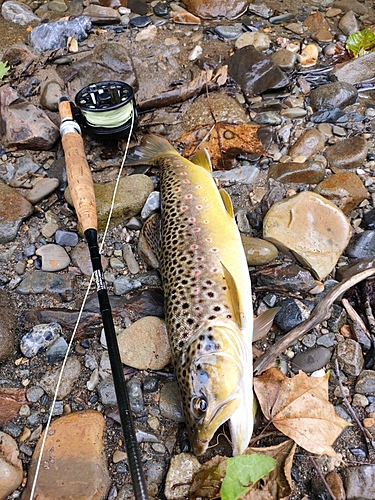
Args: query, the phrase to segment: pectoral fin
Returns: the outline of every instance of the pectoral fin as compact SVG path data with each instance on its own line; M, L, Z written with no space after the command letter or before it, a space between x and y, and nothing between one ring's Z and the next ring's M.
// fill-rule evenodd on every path
M144 224L141 231L139 239L138 248L139 253L142 258L147 264L158 270L159 266L160 239L161 237L161 218L160 214L156 213L149 217Z
M235 281L232 275L222 262L221 263L228 290L228 294L231 305L231 308L233 313L234 319L240 328L242 330L243 323L244 311L240 299L237 286Z
M254 320L253 341L254 342L259 340L267 335L272 326L274 318L279 310L279 307L275 307L266 311L261 314Z

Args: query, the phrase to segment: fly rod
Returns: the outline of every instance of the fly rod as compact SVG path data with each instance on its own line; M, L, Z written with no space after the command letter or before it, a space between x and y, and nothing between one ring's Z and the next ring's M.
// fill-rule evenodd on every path
M85 155L84 146L79 125L73 118L70 100L66 97L61 97L59 103L59 110L61 121L60 131L65 158L68 182L73 203L80 223L89 248L93 272L106 339L120 418L124 436L133 488L136 500L148 500L148 496L130 405L129 398L124 378L123 369L118 346L108 294L103 271L97 237L97 217L94 187L90 168Z

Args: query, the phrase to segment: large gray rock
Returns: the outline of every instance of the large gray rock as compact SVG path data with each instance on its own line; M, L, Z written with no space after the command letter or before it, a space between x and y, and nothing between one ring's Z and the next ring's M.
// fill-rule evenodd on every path
M42 110L31 104L17 93L10 85L5 85L0 88L0 134L4 146L9 147L14 147L26 149L47 150L52 148L59 136L59 129Z
M33 29L30 35L30 44L36 49L40 51L55 50L59 48L65 48L68 37L74 37L77 41L81 41L87 38L91 25L91 20L87 17L81 16L68 21L64 20L43 24Z
M344 64L335 66L333 73L337 78L340 82L346 82L353 85L360 82L375 77L375 51L365 55L354 59Z

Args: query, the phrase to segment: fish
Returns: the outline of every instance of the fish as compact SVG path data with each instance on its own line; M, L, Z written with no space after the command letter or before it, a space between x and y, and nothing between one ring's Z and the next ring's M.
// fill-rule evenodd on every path
M253 426L252 348L253 326L252 288L246 257L235 220L231 199L226 191L217 187L212 176L212 167L207 151L201 150L189 160L182 157L172 145L162 136L147 134L133 156L133 163L151 164L159 168L161 200L161 215L156 214L147 220L143 228L142 237L152 255L152 263L157 262L164 290L165 321L172 352L172 360L182 403L186 426L193 452L198 456L204 453L219 427L228 421L234 455L242 454L247 447L251 438Z

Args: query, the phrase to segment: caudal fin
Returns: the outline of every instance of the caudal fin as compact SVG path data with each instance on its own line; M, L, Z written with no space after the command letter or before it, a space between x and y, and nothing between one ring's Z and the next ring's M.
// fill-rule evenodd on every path
M154 164L160 157L164 157L170 155L177 155L179 154L171 144L164 137L154 134L150 134L143 137L141 144L138 148L128 156L126 164Z

